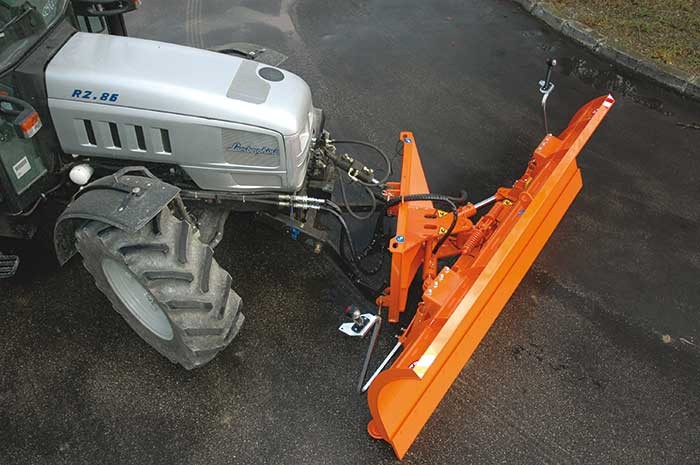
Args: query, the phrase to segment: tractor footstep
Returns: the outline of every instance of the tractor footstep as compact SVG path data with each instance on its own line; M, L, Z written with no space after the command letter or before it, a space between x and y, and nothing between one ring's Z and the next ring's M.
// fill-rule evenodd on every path
M6 255L0 254L0 279L9 278L15 275L17 270L19 266L20 261L18 256L10 255Z

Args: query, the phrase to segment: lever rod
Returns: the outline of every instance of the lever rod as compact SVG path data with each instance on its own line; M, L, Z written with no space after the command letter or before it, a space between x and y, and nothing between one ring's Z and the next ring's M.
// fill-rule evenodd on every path
M362 393L366 375L368 370L369 364L377 344L378 338L380 332L382 320L380 316L377 317L373 324L374 326L372 334L367 351L360 375L357 390L358 393Z
M546 105L548 97L554 88L554 84L551 80L551 76L553 68L557 63L557 59L551 58L546 61L548 67L547 70L546 75L544 80L539 81L540 91L543 95L541 103L546 134L550 133L549 131Z
M401 341L397 343L384 360L376 370L364 386L362 386L361 391L363 393L367 391L375 379L386 366L396 353L402 345Z

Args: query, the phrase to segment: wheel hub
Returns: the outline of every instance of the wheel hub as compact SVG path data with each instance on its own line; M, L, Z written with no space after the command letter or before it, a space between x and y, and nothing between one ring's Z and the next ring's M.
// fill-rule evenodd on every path
M158 337L165 340L173 340L174 334L171 325L166 315L153 298L149 291L139 282L126 266L112 259L103 259L101 267L113 291L129 311L141 324Z

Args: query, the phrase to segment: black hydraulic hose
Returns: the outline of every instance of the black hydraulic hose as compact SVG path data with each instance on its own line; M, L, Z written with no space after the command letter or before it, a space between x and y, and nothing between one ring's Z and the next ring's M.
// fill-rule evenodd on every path
M341 214L342 210L337 204L330 200L325 200L325 202L316 206L319 210L327 212L333 215L339 222L341 226L341 237L339 250L341 257L347 261L348 257L344 253L343 242L346 238L351 252L350 261L360 272L367 275L376 274L376 271L364 269L361 264L361 257L357 252L350 230L344 218ZM289 203L294 201L288 200L280 200L278 194L261 194L256 195L254 194L234 195L228 196L230 201L234 199L237 201L254 203L280 207L282 202ZM206 192L181 191L185 199L202 198L207 198ZM363 253L365 257L368 253L367 248ZM368 248L377 241L373 241Z
M353 263L361 273L367 276L373 276L381 271L384 263L384 255L381 255L379 262L374 268L365 268L362 261L372 253L377 243L377 237L374 237ZM345 253L344 244L346 240L351 244L352 238L344 229L341 229L340 240L339 244L341 249L339 251L342 258L347 261L348 259Z
M320 209L329 213L336 217L340 224L342 228L342 232L346 235L348 240L348 244L350 248L351 258L352 263L356 265L359 270L360 266L359 257L355 248L349 228L345 220L342 215L333 209L327 207L321 206ZM342 248L343 246L341 237L340 249L342 255Z
M339 181L342 200L345 206L348 213L354 218L361 221L367 220L371 218L376 211L377 201L372 190L368 186L364 186L364 189L367 191L372 202L370 211L365 215L360 215L353 211L348 200L347 195L345 184L342 178L342 171L336 167L336 169L339 175Z
M383 262L379 264L376 268L371 270L365 269L362 265L360 256L358 253L352 238L351 232L345 220L341 214L331 208L321 205L320 210L330 213L338 220L341 226L341 235L339 245L339 253L342 259L348 262L348 258L345 253L344 248L344 242L347 240L351 256L349 261L352 263L359 272L365 275L376 275L380 270ZM366 255L367 251L362 252Z
M453 201L456 204L464 204L467 202L468 198L468 194L466 190L462 190L459 197L447 196L449 200Z
M330 200L325 200L325 205L326 205L332 208L338 212L338 213L342 213L342 210L339 205Z
M452 221L447 230L438 241L433 249L432 253L435 254L451 234L456 225L458 217L458 210L456 205L448 196L437 194L429 194L417 194L394 198L388 201L386 205L386 208L405 202L412 201L430 201L441 202L448 205L450 207L452 214Z
M340 207L330 200L326 200L324 205L319 205L318 210L330 213L337 219L341 226L341 235L339 245L339 251L340 255L344 260L349 261L344 252L344 240L347 240L351 254L350 261L362 274L369 275L373 275L378 272L381 265L376 269L368 270L362 267L360 254L358 255L357 250L353 241L350 229L341 213ZM280 206L278 201L256 198L246 198L246 201L256 203ZM363 253L365 257L368 253L367 249Z
M373 150L379 154L384 160L386 164L386 173L384 177L380 181L379 179L379 184L382 185L388 180L392 173L392 163L390 159L386 153L381 149L375 145L368 142L356 140L350 140L347 139L343 140L332 140L333 144L340 144L359 145L367 147ZM369 184L359 181L362 184L368 186L374 186L373 184Z
M360 259L362 260L376 253L376 248L377 244L384 245L384 240L386 237L384 231L384 215L380 214L377 218L372 238L360 255ZM382 269L386 255L381 253L379 262L372 270L363 269L362 271L366 274L371 275L375 275Z

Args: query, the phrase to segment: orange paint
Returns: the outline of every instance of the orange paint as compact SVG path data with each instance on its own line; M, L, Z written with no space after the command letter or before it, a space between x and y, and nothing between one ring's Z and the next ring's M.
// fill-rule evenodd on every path
M397 234L389 244L392 262L390 286L377 302L389 309L389 321L396 321L406 305L407 291L419 268L423 265L424 293L412 322L400 338L403 350L392 365L375 379L368 392L368 401L372 419L367 427L370 436L390 442L398 458L403 457L526 273L582 187L581 175L576 163L576 157L614 103L612 96L603 96L590 102L578 111L565 131L557 137L548 134L536 149L523 175L512 187L498 189L496 204L474 225L469 219L476 213L472 204L460 208L458 225L440 250L434 256L432 249L439 236L440 227L449 225L452 214L440 216L430 201L401 203L392 208L392 213L398 215ZM409 131L400 135L404 141L404 156L401 182L392 184L387 192L388 196L404 196L429 192L413 136ZM446 256L460 256L451 269L446 267L437 274L437 259Z

